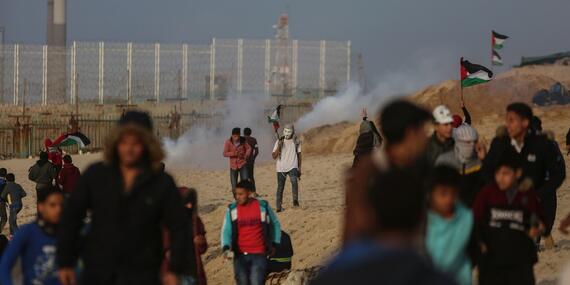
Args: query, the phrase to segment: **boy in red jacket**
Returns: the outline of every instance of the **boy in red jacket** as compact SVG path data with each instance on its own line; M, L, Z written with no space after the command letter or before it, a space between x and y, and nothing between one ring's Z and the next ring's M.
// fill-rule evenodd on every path
M476 227L480 240L482 255L479 261L479 285L498 284L505 284L530 285L535 284L533 268L538 259L534 241L545 227L539 219L540 209L537 196L527 178L521 180L522 172L521 164L516 155L506 152L501 159L495 172L495 182L484 187L478 194L473 206L473 210Z
M238 175L239 177L239 181L249 180L249 175L248 170L246 164L252 153L252 149L247 142L245 138L241 136L241 129L236 127L232 130L232 134L230 138L225 142L223 152L223 156L229 158L230 172L230 179L232 188L232 192L235 192L235 189L238 182Z
M58 185L60 185L63 191L66 196L70 194L73 190L76 184L76 183L80 176L80 171L77 167L73 165L71 156L65 155L63 158L64 165L58 175L57 180Z

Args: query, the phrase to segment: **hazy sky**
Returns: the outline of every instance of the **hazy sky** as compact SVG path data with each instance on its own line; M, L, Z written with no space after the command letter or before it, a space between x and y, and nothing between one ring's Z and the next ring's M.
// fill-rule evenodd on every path
M570 0L564 0L414 0L189 0L68 0L68 41L119 41L177 43L181 42L198 43L208 43L212 37L221 38L273 38L273 25L281 12L288 11L290 15L290 32L293 38L305 39L352 40L354 53L360 52L364 54L367 77L373 80L381 80L398 70L414 70L417 63L428 59L433 80L441 80L457 76L457 64L459 56L464 56L474 62L490 65L490 31L494 29L512 37L501 52L507 66L519 63L521 55L539 55L570 50ZM6 26L6 42L35 43L44 43L47 0L0 0L0 26Z

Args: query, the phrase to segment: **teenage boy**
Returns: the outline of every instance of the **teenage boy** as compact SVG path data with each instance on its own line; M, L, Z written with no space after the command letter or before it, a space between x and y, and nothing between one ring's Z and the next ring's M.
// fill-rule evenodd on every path
M18 228L17 221L17 214L21 211L23 207L22 198L26 197L27 194L21 186L15 182L15 175L11 173L6 175L7 182L4 189L0 195L0 199L5 200L9 208L9 215L10 234L13 235Z
M301 142L295 134L295 130L293 125L289 124L284 127L283 135L275 144L273 149L272 156L276 161L277 183L276 206L276 211L279 212L283 211L282 202L283 193L287 176L290 178L292 189L293 203L293 207L299 207L298 188L298 181L301 176L301 167L302 163L301 148Z
M453 124L453 118L449 109L445 105L440 105L435 108L432 113L433 117L434 128L434 132L429 141L427 149L426 154L427 159L430 166L433 166L440 155L448 151L453 150L454 145L454 141L452 137Z
M65 195L69 195L73 190L80 176L80 171L73 163L72 159L70 155L64 155L63 160L64 164L58 175L57 182L61 187Z
M51 186L38 193L38 215L37 220L29 224L22 226L16 233L3 254L0 264L0 283L4 285L11 285L17 283L12 278L12 271L18 259L21 259L23 280L25 284L59 285L57 266L55 261L56 249L56 231L62 209L63 199L62 193L55 186Z
M479 261L479 284L483 285L506 284L528 285L535 284L533 268L538 259L534 241L540 234L544 227L539 217L540 208L537 196L527 178L520 182L523 171L520 160L516 153L505 152L499 160L495 172L495 181L485 187L478 193L473 206L474 217L482 254Z
M247 161L246 166L248 173L249 180L254 184L254 190L255 188L255 184L254 171L255 161L259 153L258 143L256 138L252 136L252 132L251 128L247 127L244 130L244 137L247 143L250 147L252 151Z
M230 180L232 188L232 192L236 192L235 191L236 186L239 181L249 180L249 177L246 165L247 161L251 155L252 150L248 143L246 142L245 138L241 136L241 129L236 127L232 130L231 137L225 142L223 152L223 156L229 158L230 172Z
M275 251L275 247L280 243L281 237L281 230L279 220L267 202L260 199L252 198L253 184L249 181L242 181L237 184L236 188L235 197L236 201L228 206L222 227L221 240L221 246L226 259L233 259L235 282L239 285L264 285L267 272L267 256L272 256Z

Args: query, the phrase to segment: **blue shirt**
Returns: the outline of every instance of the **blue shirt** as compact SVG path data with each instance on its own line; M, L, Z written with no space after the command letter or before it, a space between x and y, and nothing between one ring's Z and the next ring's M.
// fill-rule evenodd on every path
M24 285L33 285L37 284L50 285L59 285L60 283L57 274L57 267L55 263L56 245L56 240L55 236L51 236L44 233L36 221L32 223L24 225L17 231L4 252L0 262L0 284L5 285L12 285L13 283L11 272L18 258L22 259L22 271L24 278Z

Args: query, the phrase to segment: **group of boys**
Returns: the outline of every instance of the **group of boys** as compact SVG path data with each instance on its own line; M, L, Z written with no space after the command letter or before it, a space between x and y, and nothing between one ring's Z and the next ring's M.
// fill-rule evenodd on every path
M458 122L445 106L439 106L431 113L407 101L398 100L388 104L381 112L380 123L385 145L357 161L347 178L346 213L343 250L319 276L313 284L371 284L378 280L384 280L386 284L471 284L473 268L478 267L479 284L535 284L533 267L537 260L537 245L541 236L545 237L547 249L553 242L550 236L556 208L556 190L565 178L564 160L556 144L533 126L534 116L530 107L522 103L512 103L506 109L506 134L494 138L488 151L469 122ZM434 121L434 134L428 138L426 131L426 121Z

